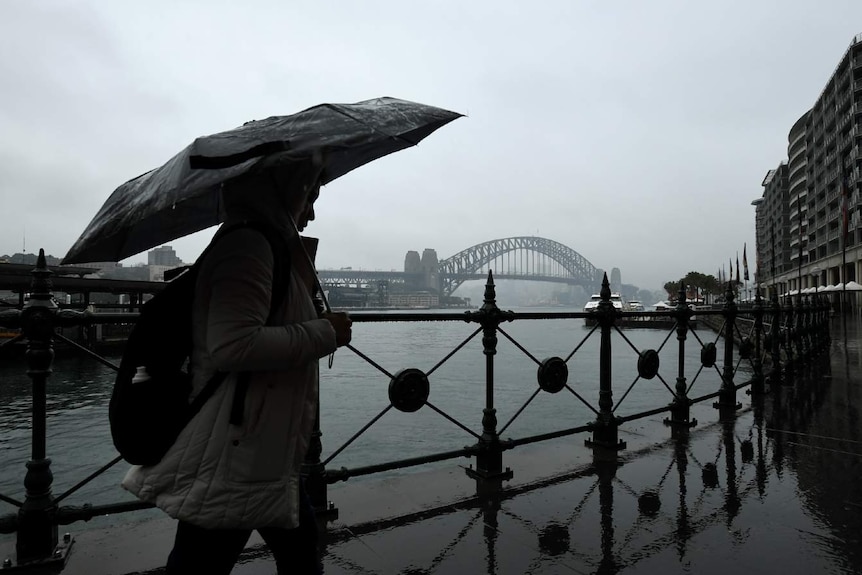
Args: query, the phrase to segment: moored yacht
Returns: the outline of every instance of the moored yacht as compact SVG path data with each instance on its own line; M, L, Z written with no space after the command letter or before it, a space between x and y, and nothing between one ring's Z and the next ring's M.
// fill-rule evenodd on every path
M593 294L588 302L584 305L584 312L593 312L597 311L602 299L600 294ZM620 312L624 311L624 301L619 293L611 293L610 300L615 309ZM592 317L585 318L585 323L588 327L596 324L596 319Z

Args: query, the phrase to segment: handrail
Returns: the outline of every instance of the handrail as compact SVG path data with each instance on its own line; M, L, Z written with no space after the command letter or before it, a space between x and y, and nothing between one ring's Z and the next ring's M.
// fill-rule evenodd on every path
M586 444L597 450L621 450L626 444L617 437L620 426L628 422L669 412L666 422L675 434L698 423L690 417L690 406L716 398L721 417L732 417L741 406L736 400L736 391L751 386L752 397L762 394L764 381L779 386L828 349L828 310L821 297L798 298L786 306L780 306L776 297L766 306L758 290L753 306L735 304L735 292L728 283L723 307L693 310L687 303L684 286L680 286L677 307L669 311L618 311L611 302L607 276L603 281L600 306L596 312L505 312L497 306L493 274L489 272L483 305L478 311L433 313L353 313L353 324L389 322L464 322L478 326L426 373L411 368L392 375L372 358L351 347L358 357L390 379L390 404L323 461L319 429L327 422L318 422L306 462L307 481L319 507L326 508L326 485L350 478L463 457L475 457L475 465L466 470L482 490L511 478L514 472L503 464L503 453L519 446L582 433L592 434ZM23 329L16 341L28 341L28 373L33 383L33 449L25 479L26 499L22 502L0 493L0 501L20 508L19 512L0 518L0 533L18 532L19 562L55 560L57 525L102 514L119 513L152 507L137 501L96 506L62 507L58 504L121 460L118 456L57 497L51 494L52 477L45 447L46 415L46 382L50 373L54 339L69 344L72 349L115 370L117 365L56 331L54 327L128 322L138 314L98 314L56 308L51 291L50 275L42 252L34 274L31 300L25 309L0 311L0 326ZM326 467L391 409L413 412L426 405L476 441L464 448L357 467L336 469ZM428 401L428 376L447 362L480 332L485 363L485 403L480 430L475 430ZM530 362L538 365L538 387L505 424L498 430L496 412L495 359L498 334L502 334ZM594 413L595 420L582 425L511 439L500 437L510 424L527 413L528 406L541 392L555 394L565 389ZM540 360L501 324L508 322L551 320L582 320L595 324L567 356ZM568 385L568 366L587 340L599 338L599 399L595 405ZM638 359L634 380L620 399L614 403L611 379L613 335L621 340ZM667 403L622 416L615 413L635 386L656 377L668 391ZM639 349L620 327L635 319L661 322L669 332L658 349ZM673 386L659 370L659 354L675 333L679 351ZM717 372L721 387L691 398L690 393L704 370ZM687 346L698 345L702 362L691 379L685 362ZM713 342L698 333L701 323L716 331ZM752 376L737 382L743 362L751 370ZM719 362L718 345L723 341L723 355ZM55 537L46 541L45 533Z

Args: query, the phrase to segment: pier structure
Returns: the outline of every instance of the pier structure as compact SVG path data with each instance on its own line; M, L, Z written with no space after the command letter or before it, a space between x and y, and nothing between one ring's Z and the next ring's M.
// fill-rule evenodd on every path
M730 427L741 407L736 393L748 387L755 410L767 395L773 397L798 378L807 377L829 357L829 315L823 300L813 295L794 307L781 305L775 296L767 307L758 291L753 305L737 305L729 285L724 306L697 310L697 317L710 329L702 331L689 326L692 310L686 303L683 284L677 309L660 312L619 311L611 305L609 279L603 274L597 322L591 328L583 326L587 312L510 312L498 307L493 272L488 272L483 305L478 311L433 314L399 313L354 315L354 330L360 330L365 322L455 322L475 326L462 341L454 342L452 351L428 368L408 364L394 374L353 346L347 348L388 380L388 405L325 458L321 436L328 422L318 420L305 471L310 495L323 518L338 516L339 508L351 502L330 501L329 487L348 479L435 462L474 458L466 473L473 481L488 526L495 524L501 498L506 498L507 484L520 470L507 464L505 452L549 440L582 435L592 450L603 504L611 505L616 462L628 449L618 433L629 423L665 413L671 437L683 440L698 423L689 413L693 407L716 398L717 420ZM73 532L60 538L59 527L95 517L144 509L150 505L138 501L77 507L61 505L67 497L122 460L119 456L106 463L94 462L94 471L60 494L54 495L50 455L46 450L47 409L47 382L51 372L55 340L67 342L84 355L116 371L118 366L83 346L68 341L56 331L59 326L130 320L132 314L100 314L59 308L53 300L51 273L42 253L32 274L30 299L24 308L0 310L0 327L22 330L15 339L26 340L27 373L32 383L31 455L24 474L25 500L0 493L0 500L17 511L0 517L0 533L16 533L15 555L6 558L6 570L22 573L62 569L76 540ZM352 467L337 467L339 455L393 409L409 415L425 408L440 416L441 425L453 425L474 442L460 448ZM481 337L484 364L484 408L471 422L443 410L432 393L434 373L475 338ZM496 354L501 337L511 343L536 370L535 386L523 404L501 425L498 419ZM596 418L574 426L565 420L557 431L512 438L503 435L514 421L530 415L531 403L541 393L586 406ZM509 331L509 324L548 320L572 322L573 334L582 334L569 354L541 359ZM668 318L670 326L663 344L655 349L640 349L615 320L619 317ZM583 345L599 338L598 401L591 401L583 382L576 386L569 378L569 367ZM636 356L636 370L625 392L615 398L613 353L618 345ZM636 386L662 386L667 392L665 401L621 415L617 413ZM667 341L676 336L678 361L663 371L662 359ZM644 514L656 513L656 499L645 491L638 502ZM720 383L711 389L701 389L705 373L715 373ZM686 364L691 346L700 353L700 366ZM714 468L704 468L705 481L710 481ZM554 533L547 533L546 545L554 545Z

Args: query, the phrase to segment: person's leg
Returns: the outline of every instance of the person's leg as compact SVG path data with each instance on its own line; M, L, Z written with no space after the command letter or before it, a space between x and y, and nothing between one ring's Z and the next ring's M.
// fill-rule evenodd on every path
M292 529L269 527L258 530L276 560L278 575L320 575L324 572L318 555L318 537L317 526L313 507L310 500L302 488L300 499L300 522L299 527Z
M169 556L166 568L167 575L182 575L204 573L211 575L229 575L233 568L250 535L251 530L229 529L205 529L179 520L174 546Z

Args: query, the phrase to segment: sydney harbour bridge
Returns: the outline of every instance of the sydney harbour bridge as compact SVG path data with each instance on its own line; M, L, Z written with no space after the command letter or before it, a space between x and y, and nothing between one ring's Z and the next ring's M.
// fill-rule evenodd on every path
M521 236L488 241L467 248L450 257L438 261L435 250L426 249L421 256L416 252L408 252L405 260L404 271L355 270L349 267L337 270L318 269L324 288L343 295L350 292L377 293L382 303L387 294L424 291L437 294L442 299L450 297L457 288L466 281L486 279L489 270L493 270L495 279L505 279L553 282L581 286L588 292L597 291L603 272L570 247L550 239L533 236Z

